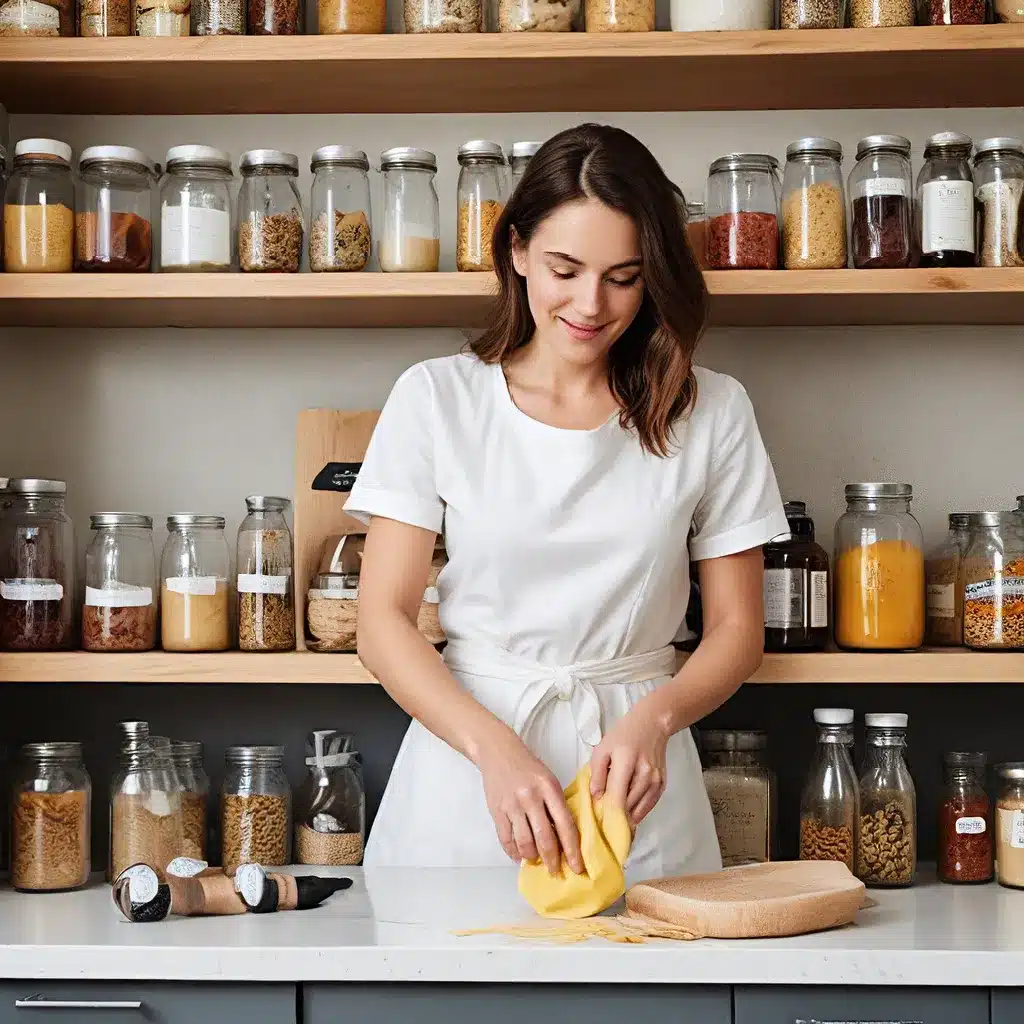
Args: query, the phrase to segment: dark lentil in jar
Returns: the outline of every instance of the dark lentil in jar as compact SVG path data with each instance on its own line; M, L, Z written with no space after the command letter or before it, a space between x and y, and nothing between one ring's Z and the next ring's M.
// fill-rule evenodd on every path
M910 141L901 136L877 135L861 139L857 148L857 164L849 177L849 192L852 202L852 246L854 267L858 269L902 268L911 266L913 255L913 213L911 199L913 189L910 162Z
M922 0L920 18L920 23L934 26L951 25L977 25L986 23L987 7L986 0Z

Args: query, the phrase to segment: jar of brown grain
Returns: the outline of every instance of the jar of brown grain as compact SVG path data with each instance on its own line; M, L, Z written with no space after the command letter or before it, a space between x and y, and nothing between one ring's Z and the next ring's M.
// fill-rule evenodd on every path
M787 147L787 160L784 174L783 223L784 268L809 270L846 268L847 264L846 206L842 170L842 149L839 143L825 138L811 137L798 140Z
M4 229L4 268L7 273L56 273L72 271L74 230L74 189L70 167L71 146L59 140L37 138L20 140L15 146L13 168L5 190Z
M226 874L233 875L239 864L256 863L265 866L281 866L289 863L291 831L291 792L284 766L284 747L271 745L240 745L228 747L225 755L226 773L221 792L221 809L222 865Z
M204 768L202 743L198 741L173 740L171 744L170 753L181 792L183 849L182 856L202 861L207 860L208 803L211 782Z

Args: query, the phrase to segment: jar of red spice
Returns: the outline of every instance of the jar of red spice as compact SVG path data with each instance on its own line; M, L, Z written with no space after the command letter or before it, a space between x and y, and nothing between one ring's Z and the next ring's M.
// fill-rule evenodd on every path
M913 251L913 183L910 159L911 142L899 135L876 135L864 138L858 143L856 156L857 162L849 178L849 191L851 204L853 265L858 269L903 268L911 266Z
M705 198L706 234L706 264L708 269L777 269L779 264L779 203L781 191L778 162L774 157L760 154L730 154L714 161L710 166Z
M991 804L985 789L985 771L987 759L983 752L947 752L944 757L945 784L941 796L938 819L938 876L941 881L951 883L984 883L992 880L994 869L994 848Z

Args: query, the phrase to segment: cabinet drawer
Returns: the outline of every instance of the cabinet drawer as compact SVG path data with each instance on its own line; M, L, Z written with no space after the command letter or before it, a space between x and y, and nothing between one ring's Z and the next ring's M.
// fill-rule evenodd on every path
M1019 1024L1024 1018L1024 988L994 988L991 995L992 1024Z

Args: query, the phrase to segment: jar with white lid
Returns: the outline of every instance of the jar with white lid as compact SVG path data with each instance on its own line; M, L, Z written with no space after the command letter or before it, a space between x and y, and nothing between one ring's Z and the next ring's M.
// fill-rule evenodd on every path
M460 169L457 191L457 230L456 261L457 271L493 271L492 238L495 226L503 211L506 195L505 167L503 151L498 143L482 140L474 140L461 145L457 153Z
M73 266L74 210L74 188L71 170L71 146L58 140L35 138L20 140L15 147L12 171L5 190L4 231L4 270L9 273L58 273L71 271Z
M529 163L541 147L542 143L534 141L520 141L513 143L508 159L511 170L511 187L510 191L514 191L524 174Z
M370 259L372 239L370 190L368 177L369 163L364 151L348 146L330 145L319 148L313 155L310 168L314 175L310 207L309 265L312 272L357 271L365 269Z
M1020 227L1024 192L1024 144L1017 138L997 137L983 140L976 145L973 171L977 217L977 241L978 265L985 267L1018 267L1024 265Z
M787 147L782 213L784 265L786 269L838 269L847 267L846 205L842 172L842 149L839 143L826 138L810 137L795 141Z
M974 184L970 161L973 144L969 136L956 132L942 132L931 136L926 142L924 152L925 162L917 178L917 232L921 255L921 266L928 268L953 267L969 267L975 265L975 205Z
M303 209L297 185L299 159L293 154L271 149L257 149L243 153L238 164L242 178L238 201L238 249L240 270L244 272L299 272L303 245Z
M910 140L898 135L874 135L859 140L856 153L856 164L849 177L849 192L851 207L852 262L856 269L885 269L910 267L913 259L913 183L910 159L911 145Z
M160 192L161 216L161 270L165 272L226 272L231 270L233 229L232 220L232 164L230 155L223 150L203 145L181 145L168 150L165 163L165 173Z
M436 156L429 151L410 147L397 147L381 154L381 170L383 177L383 226L378 242L378 257L383 272L435 272L439 269L440 237L439 203L434 181L437 170Z
M8 0L0 5L0 37L75 37L75 6L73 0L55 0L48 2L41 0Z
M238 616L239 648L248 651L287 651L295 648L295 627L292 537L284 514L290 503L289 498L252 495L246 498L247 515L239 527L236 552L237 587L239 603Z
M190 20L191 0L134 0L134 15L135 35L142 37L186 37L190 35Z

